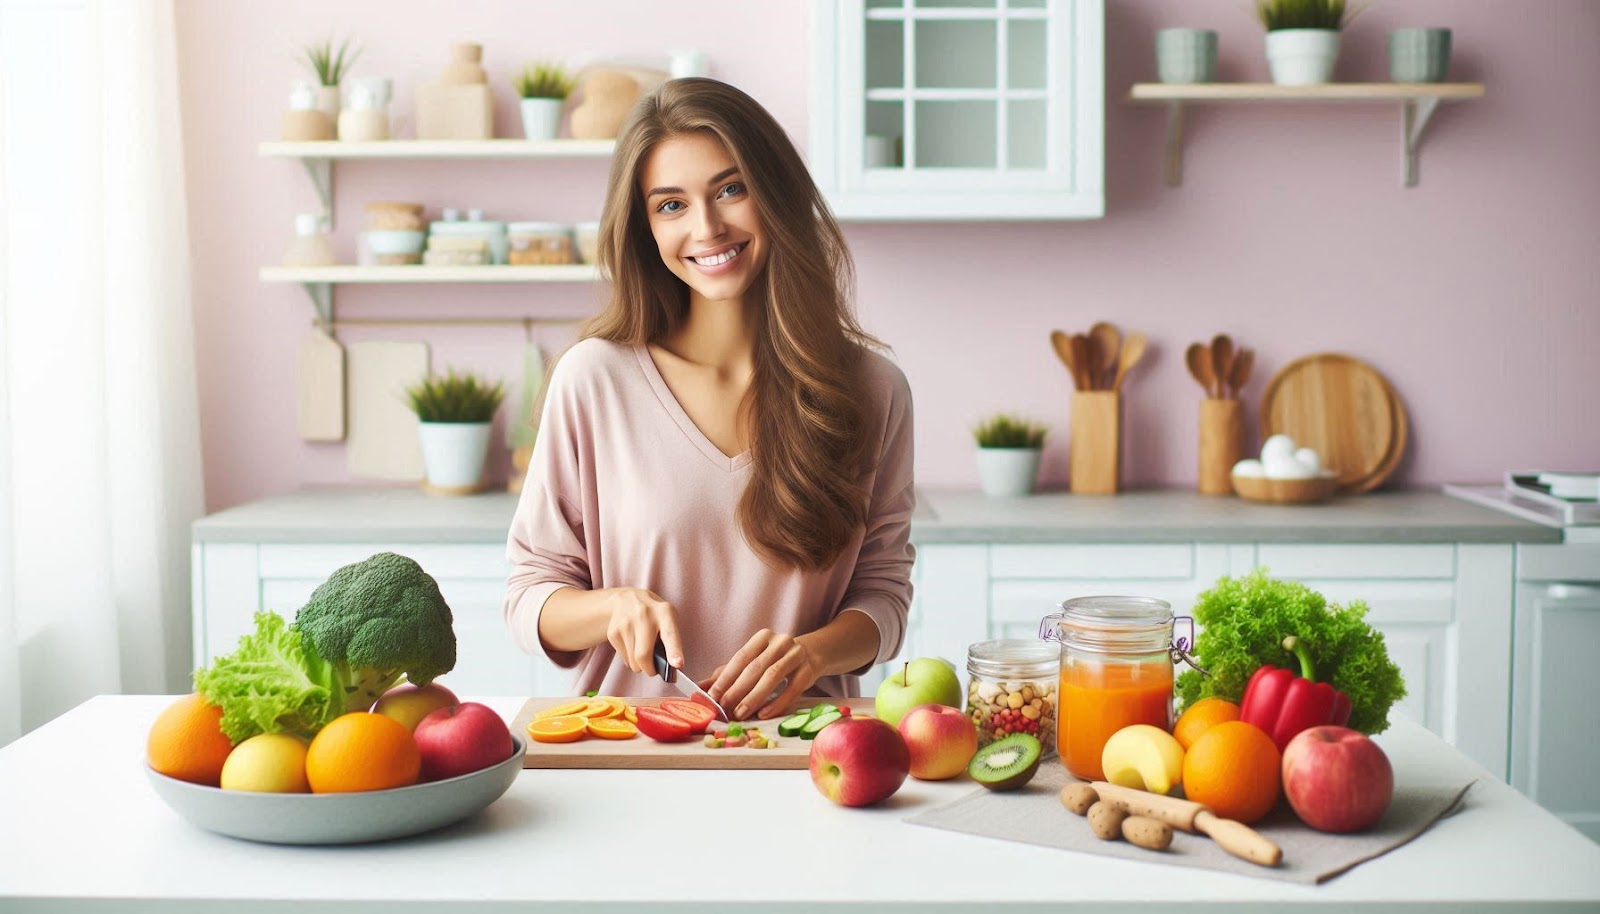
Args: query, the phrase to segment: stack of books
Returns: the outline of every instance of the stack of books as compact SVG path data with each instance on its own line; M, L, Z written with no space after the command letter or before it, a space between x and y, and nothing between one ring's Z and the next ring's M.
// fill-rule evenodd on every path
M1508 471L1504 481L1505 497L1513 504L1567 526L1600 524L1600 472Z

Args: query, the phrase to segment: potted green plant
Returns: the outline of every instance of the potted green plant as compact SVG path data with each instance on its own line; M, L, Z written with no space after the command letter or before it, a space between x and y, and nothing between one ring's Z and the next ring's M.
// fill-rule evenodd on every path
M525 66L523 72L513 81L519 96L525 138L535 140L555 138L559 131L561 115L565 100L574 88L575 81L558 62L544 61Z
M503 382L491 384L470 372L459 374L450 369L443 378L433 374L405 390L409 405L418 417L425 472L424 489L437 494L468 494L482 489L484 468L494 415L504 397Z
M982 422L974 430L978 451L978 463L981 488L987 496L1019 496L1031 493L1035 484L1046 427L1002 412Z
M336 123L340 112L340 84L352 65L361 53L360 49L350 49L351 39L347 38L335 49L330 38L308 45L304 50L306 61L316 80L317 108L327 114L331 121Z
M1279 85L1312 85L1331 81L1339 49L1341 30L1353 16L1347 15L1346 0L1256 0L1257 15L1266 30L1265 47L1273 82Z

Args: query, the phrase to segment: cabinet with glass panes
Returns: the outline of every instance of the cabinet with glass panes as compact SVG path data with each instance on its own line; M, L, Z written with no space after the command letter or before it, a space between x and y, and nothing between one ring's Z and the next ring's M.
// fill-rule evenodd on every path
M1104 214L1104 0L811 0L810 163L814 175L840 219L892 221L1055 219L1097 218Z

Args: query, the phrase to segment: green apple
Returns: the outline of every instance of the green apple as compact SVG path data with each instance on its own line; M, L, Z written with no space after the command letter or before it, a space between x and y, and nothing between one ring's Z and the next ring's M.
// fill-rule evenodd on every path
M964 694L954 665L944 658L926 657L912 660L882 682L875 695L875 716L896 727L907 712L919 705L933 703L959 708L963 706Z

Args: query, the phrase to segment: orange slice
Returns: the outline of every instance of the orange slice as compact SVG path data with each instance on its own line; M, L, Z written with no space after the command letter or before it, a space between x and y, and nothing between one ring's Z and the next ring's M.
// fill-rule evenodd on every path
M630 739L636 737L639 731L636 726L628 721L613 718L589 719L586 727L590 735L605 739Z
M537 720L558 717L577 715L589 705L587 698L545 709L534 714L532 719Z
M573 713L591 719L603 719L621 717L627 704L620 699L608 697L598 697L589 701L583 710Z
M631 705L626 705L624 709L624 719L630 723L637 724L638 720L636 709Z
M580 716L568 715L532 720L527 726L528 735L536 741L548 743L563 743L576 741L586 736L588 720Z

